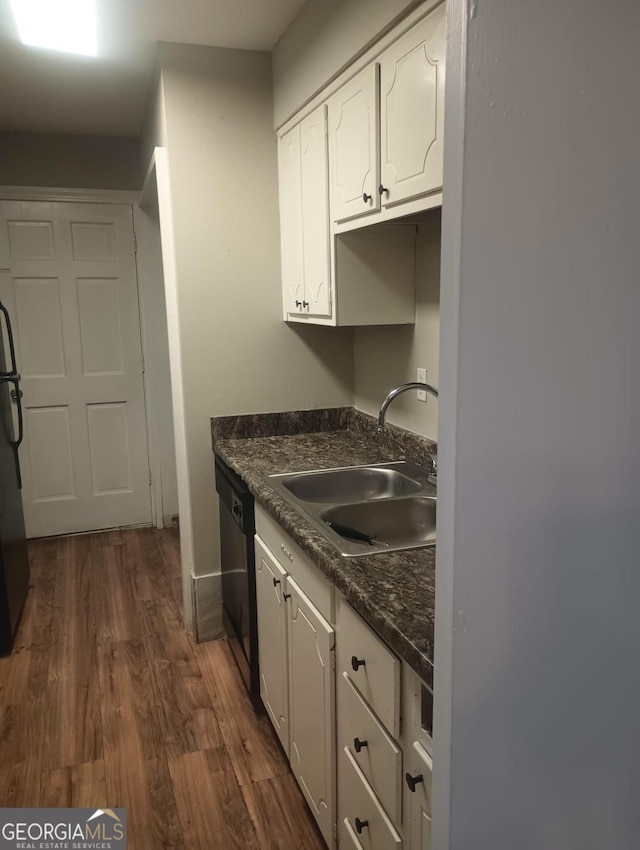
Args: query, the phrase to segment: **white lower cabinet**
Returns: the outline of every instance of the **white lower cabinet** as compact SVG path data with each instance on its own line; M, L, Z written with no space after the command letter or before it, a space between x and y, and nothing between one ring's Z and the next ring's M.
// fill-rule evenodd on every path
M335 665L334 657L335 631L290 577L287 584L289 612L290 743L290 761L292 769L327 843L332 843L335 818Z
M262 700L288 757L295 776L328 847L336 848L336 746L334 628L300 587L319 587L320 606L326 606L322 585L317 585L319 570L294 556L295 545L283 534L276 539L272 523L269 527L270 544L283 552L287 569L259 536L255 538L259 658ZM296 571L296 578L287 570Z
M287 619L286 602L283 595L285 588L287 575L285 571L257 536L255 540L256 585L259 643L260 689L262 700L287 755L290 751L289 738L289 727L287 642Z
M256 509L256 573L261 697L309 807L330 850L378 850L431 850L431 758L422 745L421 681L370 628L306 555L258 505Z
M409 759L410 772L406 775L407 789L410 796L411 844L412 850L431 850L431 823L432 811L431 802L432 780L432 759L419 743L415 742L412 747Z

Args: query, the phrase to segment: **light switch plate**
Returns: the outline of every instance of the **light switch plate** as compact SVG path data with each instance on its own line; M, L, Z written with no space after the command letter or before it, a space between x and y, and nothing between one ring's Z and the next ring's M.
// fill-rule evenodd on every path
M426 368L417 368L417 382L427 383L427 372ZM424 390L417 390L417 399L422 402L427 402L427 392Z

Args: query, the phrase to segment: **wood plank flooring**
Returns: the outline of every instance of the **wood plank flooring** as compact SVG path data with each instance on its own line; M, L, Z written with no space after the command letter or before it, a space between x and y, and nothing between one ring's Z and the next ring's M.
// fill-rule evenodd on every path
M323 850L323 843L266 716L255 716L226 641L195 644L183 631L180 609L181 589L178 534L170 530L134 529L30 542L32 584L12 655L0 659L0 806L64 806L127 807L129 850Z

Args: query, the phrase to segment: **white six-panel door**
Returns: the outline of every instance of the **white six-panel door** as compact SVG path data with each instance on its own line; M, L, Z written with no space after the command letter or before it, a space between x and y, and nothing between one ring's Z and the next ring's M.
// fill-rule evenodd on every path
M35 537L145 523L151 520L149 476L132 211L131 206L76 203L0 202L0 267L10 270L0 274L0 297L12 316L18 366L22 379L25 438L20 454L23 476L23 497L27 535Z

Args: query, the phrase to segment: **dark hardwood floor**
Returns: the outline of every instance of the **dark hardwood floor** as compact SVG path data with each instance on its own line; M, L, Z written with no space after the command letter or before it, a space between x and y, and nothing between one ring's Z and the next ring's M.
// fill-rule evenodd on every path
M178 534L169 530L137 529L30 542L32 584L12 656L0 659L0 806L52 806L127 807L129 850L322 850L323 844L266 716L255 717L226 641L195 644L184 632L180 612L181 589Z

